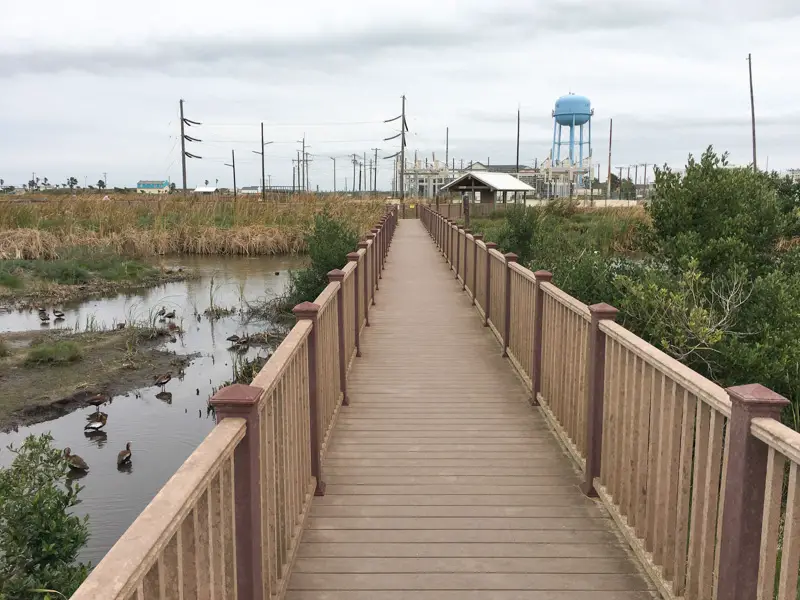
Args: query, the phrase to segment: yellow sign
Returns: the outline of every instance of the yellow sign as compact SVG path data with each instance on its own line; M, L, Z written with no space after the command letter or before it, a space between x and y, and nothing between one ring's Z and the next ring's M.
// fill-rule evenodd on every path
M410 204L409 207L409 208L413 208L411 209L415 208L415 205L414 204Z

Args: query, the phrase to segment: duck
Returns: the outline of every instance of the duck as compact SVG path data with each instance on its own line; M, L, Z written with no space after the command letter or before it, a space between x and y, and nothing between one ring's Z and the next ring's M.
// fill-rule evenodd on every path
M126 445L126 448L118 453L117 462L117 466L127 465L131 463L132 454L131 449L131 443L129 440Z
M87 421L99 421L103 419L107 419L108 415L105 413L100 411L98 406L97 412L90 413L86 418Z
M42 324L46 324L50 322L50 318L47 312L40 311L39 314L39 318Z
M234 342L234 343L239 341L241 339L239 335L234 334L226 338L227 341Z
M71 450L68 446L64 451L64 456L68 462L71 469L73 469L77 471L88 472L89 468L88 464L79 456L71 453Z
M163 392L165 387L172 377L172 372L168 372L161 375L157 375L154 379L154 385L161 387Z
M278 276L280 273L279 271L275 271L274 274L274 275Z
M121 330L125 329L126 325L124 322L123 322L116 324L116 328L117 330Z
M174 319L176 315L175 311L173 310L162 316L167 319Z
M163 305L157 313L156 312L157 316L162 317L166 314L166 309Z
M107 417L104 413L100 413L100 417L87 423L84 428L84 432L90 432L99 431L106 425L107 421Z
M65 317L65 313L59 310L53 310L53 314L57 321L58 320L63 320Z
M100 406L110 401L110 395L103 393L98 393L88 398L87 403L98 408L98 412Z

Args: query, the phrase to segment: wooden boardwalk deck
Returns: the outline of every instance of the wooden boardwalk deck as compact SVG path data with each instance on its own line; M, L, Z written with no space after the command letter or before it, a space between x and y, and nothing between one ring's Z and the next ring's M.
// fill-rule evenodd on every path
M615 525L603 508L580 493L578 476L539 412L529 405L525 391L488 329L484 327L419 221L406 220L398 227L378 296L362 341L363 357L356 361L349 384L350 407L342 407L324 465L327 496L315 499L289 583L288 600L478 600L636 600L658 597L616 534Z

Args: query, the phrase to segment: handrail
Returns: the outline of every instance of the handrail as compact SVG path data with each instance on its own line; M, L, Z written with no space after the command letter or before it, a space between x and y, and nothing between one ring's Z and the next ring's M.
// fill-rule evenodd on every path
M73 600L122 600L149 591L163 579L171 592L174 588L177 599L177 587L209 591L212 574L196 571L194 564L205 552L205 561L211 556L221 559L210 561L210 565L233 566L233 545L227 536L232 533L236 509L232 501L234 450L245 435L245 419L227 419L213 430L163 487L112 548L72 597ZM209 508L213 503L216 523L223 528L215 532L209 519ZM218 497L211 499L212 479L216 480L213 491ZM214 535L222 532L223 538L215 541ZM213 574L224 577L224 572Z
M313 302L305 302L294 308L297 322L249 386L238 384L221 389L210 401L216 412L217 425L72 596L78 600L102 598L129 600L209 597L250 600L269 600L283 597L312 497L326 493L321 459L340 406L347 403L346 380L354 355L360 355L359 334L369 319L369 302L373 303L398 218L398 206L391 206L377 225L348 257L348 264L328 274L331 282Z
M472 293L477 312L498 339L506 356L531 391L531 400L541 410L584 475L583 492L600 498L665 599L701 600L796 600L800 559L800 435L777 421L788 401L758 384L723 389L614 322L617 310L605 304L587 306L549 282L553 275L543 271L534 274L498 251L491 242L475 242L477 283ZM446 205L446 216L424 206L421 219L453 270L460 272L456 228L450 221L458 205Z

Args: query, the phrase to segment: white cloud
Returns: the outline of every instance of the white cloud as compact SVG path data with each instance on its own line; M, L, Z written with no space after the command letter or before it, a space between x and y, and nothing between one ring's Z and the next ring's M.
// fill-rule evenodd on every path
M223 165L236 149L239 182L245 185L259 182L259 121L266 122L267 168L274 184L291 184L291 163L304 133L315 159L311 167L311 185L332 186L331 158L381 148L380 157L396 152L396 143L382 141L394 131L381 121L399 113L401 93L408 96L409 155L444 157L445 128L449 126L451 158L509 163L514 161L517 105L523 113L521 157L526 163L547 156L552 134L551 109L556 97L572 90L592 98L594 155L605 167L609 117L614 117L614 165L661 162L681 165L689 152L699 153L709 144L731 152L732 162L745 163L750 159L749 97L746 54L753 52L760 164L776 168L800 167L800 154L794 142L800 133L799 82L793 74L800 59L800 44L793 42L800 23L800 5L794 0L767 0L753 6L740 0L666 1L659 3L519 0L422 2L410 0L401 5L350 0L338 2L266 3L253 0L159 2L148 0L120 5L84 0L68 3L44 0L7 9L0 46L0 178L20 184L33 172L59 182L69 176L94 180L107 171L110 185L132 185L139 178L180 177L177 100L185 97L187 116L204 123L190 132L204 142L189 149L205 159L189 162L189 185L208 179L230 185L230 170ZM339 186L352 177L352 166L343 158L337 160ZM392 171L389 161L381 161L380 180L386 188Z

